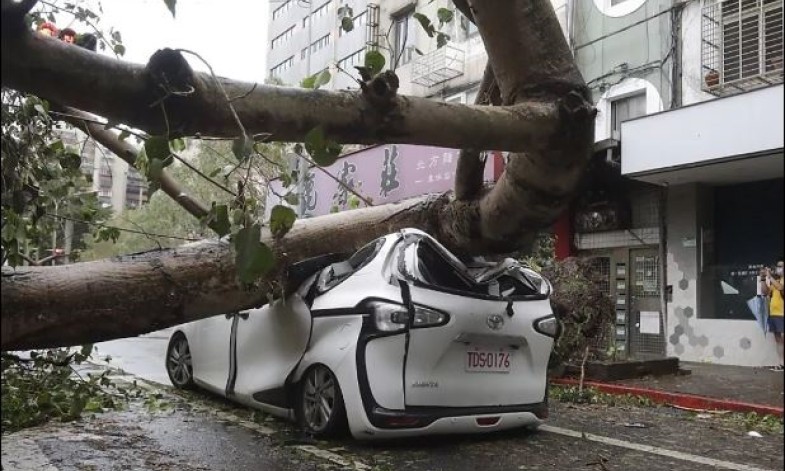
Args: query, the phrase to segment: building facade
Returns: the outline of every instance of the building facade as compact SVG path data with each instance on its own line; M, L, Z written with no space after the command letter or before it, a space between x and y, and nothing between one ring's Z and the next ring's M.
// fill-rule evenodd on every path
M777 363L774 341L760 329L745 301L754 295L754 274L761 265L772 265L783 252L783 0L551 0L597 108L594 157L579 199L556 226L558 256L590 256L617 308L613 348L631 358L676 356L683 360L757 366ZM438 49L435 38L428 37L413 17L416 11L434 19L438 8L451 6L448 1L386 0L378 3L334 0L325 3L287 2L272 5L271 38L278 38L268 61L270 73L291 84L325 68L333 70L332 88L352 88L353 80L336 66L360 64L367 48L380 48L401 80L400 93L463 103L474 102L487 59L478 30L459 14L442 30L452 38L448 45ZM350 4L354 15L366 15L361 27L347 35L340 32L338 8ZM302 14L327 6L310 21ZM501 172L500 159L494 159L492 176Z
M601 176L573 209L572 230L573 249L577 254L598 256L598 264L608 276L608 291L617 304L616 345L635 357L674 355L683 360L754 366L777 364L774 340L760 328L746 302L755 295L755 279L760 266L772 266L783 253L783 0L697 0L688 2L664 0L595 0L569 2L569 36L579 67L592 90L598 110L594 164Z
M78 149L82 159L81 169L91 182L91 190L95 191L100 202L105 207L111 207L115 214L121 213L127 209L137 209L148 200L148 187L147 180L126 162L101 146L78 130L64 128L57 131L64 144L74 149Z

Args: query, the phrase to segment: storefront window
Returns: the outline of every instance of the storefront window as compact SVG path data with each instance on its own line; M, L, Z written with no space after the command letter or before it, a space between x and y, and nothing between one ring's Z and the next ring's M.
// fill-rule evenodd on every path
M778 179L741 184L715 187L713 193L714 217L710 240L704 240L702 244L712 242L712 257L705 250L703 257L703 277L708 278L702 286L711 287L713 299L713 309L700 309L699 315L703 318L753 320L753 314L747 306L747 300L756 295L756 281L760 268L767 266L773 267L778 257L782 257L784 232L783 215L784 206L783 199L783 179ZM704 232L703 239L708 239L708 235Z

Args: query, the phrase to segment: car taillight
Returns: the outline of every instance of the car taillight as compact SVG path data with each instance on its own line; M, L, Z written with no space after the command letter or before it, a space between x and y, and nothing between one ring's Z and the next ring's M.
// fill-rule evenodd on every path
M441 312L420 306L414 306L415 312L414 316L413 327L428 327L442 325L447 322L447 315Z
M409 313L406 307L400 304L384 302L374 302L369 305L373 308L375 324L378 330L386 332L393 332L403 330L406 328L409 322ZM447 315L438 311L420 306L414 306L414 312L413 327L431 327L445 324L448 319Z
M404 330L408 324L408 311L406 307L398 304L382 302L374 302L370 304L373 310L375 325L378 330L386 332L392 332Z
M555 316L551 315L543 318L538 319L534 321L534 330L544 335L554 338L558 337L560 330L560 325L558 321Z

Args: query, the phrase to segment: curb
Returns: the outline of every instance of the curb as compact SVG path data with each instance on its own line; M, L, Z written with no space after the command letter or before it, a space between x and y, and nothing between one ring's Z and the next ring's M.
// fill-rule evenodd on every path
M617 395L631 395L645 397L657 403L665 404L690 409L715 410L722 410L746 413L754 412L760 415L772 415L783 418L784 412L783 408L767 405L749 403L731 400L713 398L691 394L674 392L630 386L590 381L583 381L584 386L594 388L602 392ZM553 378L549 381L554 385L575 386L579 384L579 380L568 378Z

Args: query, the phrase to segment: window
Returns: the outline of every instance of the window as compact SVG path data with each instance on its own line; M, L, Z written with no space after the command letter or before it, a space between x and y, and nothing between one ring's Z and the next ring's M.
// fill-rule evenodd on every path
M317 8L311 12L310 17L308 16L304 17L302 22L303 28L307 27L311 21L318 20L318 19L326 16L328 12L331 1L328 1Z
M280 63L274 67L270 71L270 76L278 76L284 72L292 67L294 63L294 56L290 56L290 57Z
M288 29L276 37L271 41L271 49L278 47L289 39L294 35L294 31L295 27L293 26Z
M616 6L620 4L624 3L629 0L611 0L611 6Z
M646 92L618 99L611 102L611 118L612 132L620 132L622 122L642 116L646 115Z
M417 23L413 16L414 11L412 10L403 14L397 15L392 18L394 30L394 48L395 60L392 62L397 62L397 65L404 65L411 61L413 56L414 46L416 43L416 33Z
M721 2L705 4L702 15L704 84L709 91L717 91L728 86L736 90L745 90L774 83L782 83L783 61L783 0L726 0Z
M322 49L330 44L330 34L328 34L318 39L311 44L311 52L312 54Z
M356 65L362 65L364 61L363 55L366 50L363 48L352 54L340 60L338 64L339 69L349 72L352 67Z
M341 262L333 263L321 271L317 279L317 291L322 294L336 286L367 265L375 258L383 246L385 241L383 237L366 245L353 254L348 260Z
M272 16L273 20L277 19L280 17L292 8L293 4L292 0L285 0L284 3L274 10L273 11Z

